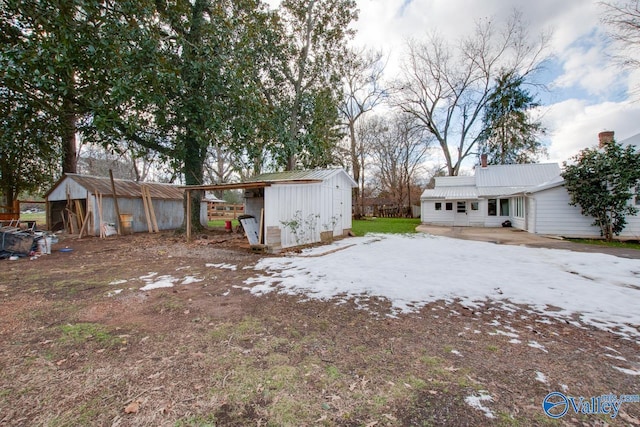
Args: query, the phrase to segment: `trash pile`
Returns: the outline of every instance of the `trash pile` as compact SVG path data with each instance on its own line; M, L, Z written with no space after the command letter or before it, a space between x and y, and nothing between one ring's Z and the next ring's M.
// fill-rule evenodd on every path
M52 244L57 242L57 237L47 232L36 230L35 223L31 224L27 223L26 229L22 227L19 220L12 220L8 225L0 227L0 259L5 259L16 260L20 257L35 257L46 254L50 254Z

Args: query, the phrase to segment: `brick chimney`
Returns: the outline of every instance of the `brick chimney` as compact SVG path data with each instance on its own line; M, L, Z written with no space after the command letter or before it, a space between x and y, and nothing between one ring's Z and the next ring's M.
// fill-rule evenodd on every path
M481 167L483 168L487 168L488 162L488 155L486 154L482 154L481 157Z
M603 131L598 134L599 144L599 148L602 148L607 145L613 142L614 136L614 131Z

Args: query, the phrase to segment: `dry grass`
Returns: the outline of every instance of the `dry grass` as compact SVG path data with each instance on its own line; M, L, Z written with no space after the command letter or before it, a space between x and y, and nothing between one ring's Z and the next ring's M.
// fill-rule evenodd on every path
M637 363L638 343L585 327L581 328L544 319L522 307L510 313L493 304L474 312L449 301L426 305L418 314L388 318L388 302L379 301L378 314L356 309L356 305L302 300L298 297L272 294L258 298L239 288L252 271L241 267L254 265L257 255L222 247L186 245L173 237L144 235L103 241L95 239L63 242L76 248L72 256L56 254L38 260L12 263L0 270L0 383L0 425L236 426L255 425L397 426L406 425L558 425L541 412L543 396L565 384L574 395L594 396L606 393L637 393L637 379L612 369L613 361L602 354L606 345L631 362ZM203 279L194 284L142 292L139 277L151 271L169 275L189 274ZM584 415L567 418L569 424L602 425L633 425L640 417L640 406L629 404L619 420ZM492 419L465 403L465 397L478 394L483 389L494 398L487 405L496 417ZM522 344L517 346L495 330L508 327L517 330ZM119 295L107 298L114 280L128 279ZM212 262L238 265L236 271L205 266ZM543 344L548 352L525 345L530 340ZM547 385L536 380L536 370L550 378Z

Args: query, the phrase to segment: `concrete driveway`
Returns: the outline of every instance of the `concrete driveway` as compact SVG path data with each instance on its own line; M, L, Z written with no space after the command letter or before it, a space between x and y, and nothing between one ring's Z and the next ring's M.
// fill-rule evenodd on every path
M618 248L595 245L576 243L556 237L544 236L532 234L525 231L512 228L455 227L447 226L436 226L423 224L415 228L418 232L461 239L483 241L499 244L516 245L532 247L563 249L582 252L597 253L604 253L620 257L635 259L640 259L640 250L624 248Z

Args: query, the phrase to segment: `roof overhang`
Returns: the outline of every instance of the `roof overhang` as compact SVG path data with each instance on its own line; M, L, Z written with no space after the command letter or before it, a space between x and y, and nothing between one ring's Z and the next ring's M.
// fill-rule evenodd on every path
M185 186L178 187L189 191L194 190L215 191L219 191L241 189L250 189L263 188L275 185L284 185L317 183L321 183L323 180L315 180L311 179L309 180L273 181L274 182L262 181L245 182L237 183L201 185Z

